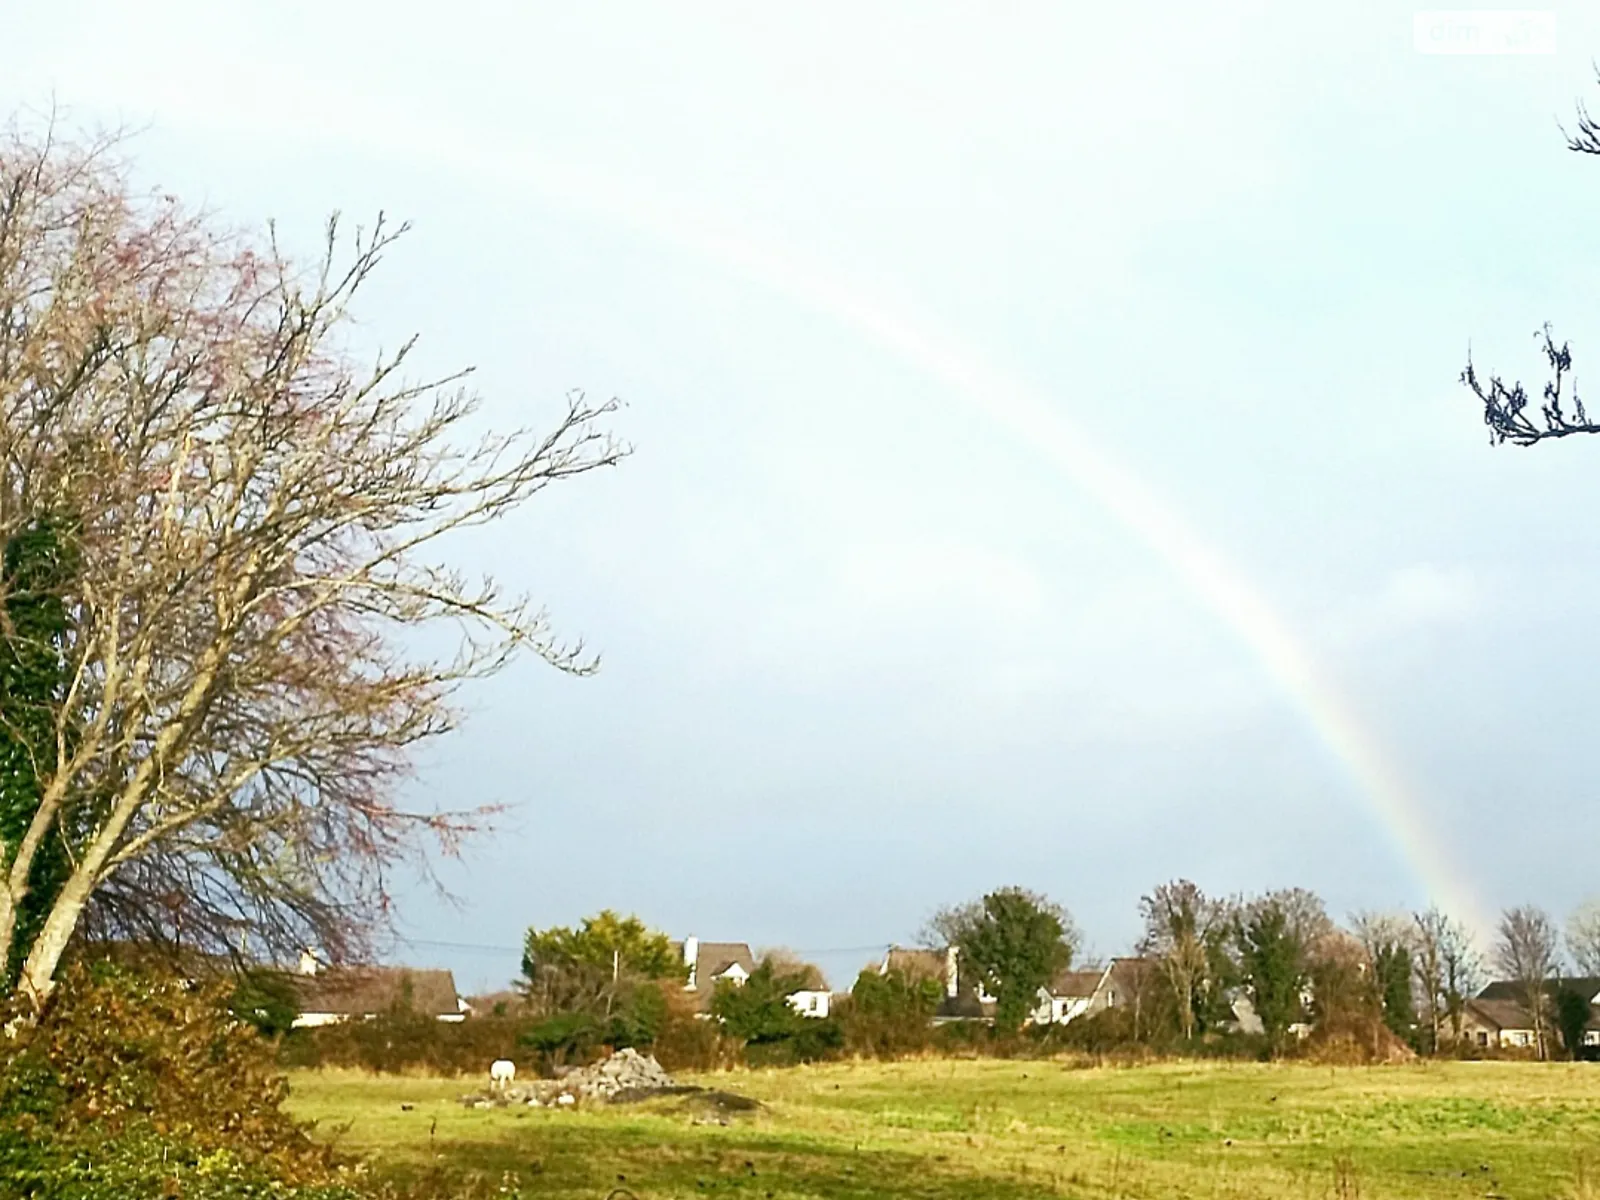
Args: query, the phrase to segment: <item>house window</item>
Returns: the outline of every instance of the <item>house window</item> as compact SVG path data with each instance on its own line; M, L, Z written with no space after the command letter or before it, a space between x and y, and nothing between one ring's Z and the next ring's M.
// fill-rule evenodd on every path
M1480 1047L1487 1047L1489 1043L1488 1032L1480 1030L1477 1034L1477 1042Z

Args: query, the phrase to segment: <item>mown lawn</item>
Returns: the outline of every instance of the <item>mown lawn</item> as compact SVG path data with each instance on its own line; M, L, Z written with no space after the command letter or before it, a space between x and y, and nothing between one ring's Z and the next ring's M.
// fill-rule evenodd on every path
M600 1200L618 1186L645 1200L702 1196L867 1198L1190 1197L1483 1198L1589 1200L1600 1198L1600 1064L1445 1063L1371 1069L1286 1065L1188 1064L1086 1069L1056 1063L944 1060L731 1073L697 1080L762 1101L755 1115L718 1114L679 1098L586 1111L464 1109L457 1101L470 1082L332 1072L297 1072L290 1106L343 1148L366 1155L378 1173L399 1180L495 1194Z

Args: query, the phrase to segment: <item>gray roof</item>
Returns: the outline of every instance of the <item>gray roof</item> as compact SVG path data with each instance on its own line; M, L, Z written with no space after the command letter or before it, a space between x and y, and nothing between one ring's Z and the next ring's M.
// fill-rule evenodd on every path
M709 1011L716 980L736 964L747 973L754 973L756 964L748 943L734 943L699 941L697 946L693 990L689 989L685 983L685 990L694 1000L694 1007L701 1011ZM671 944L681 962L684 952L684 941L676 941Z
M432 1016L456 1015L461 1012L453 974L449 970L378 966L328 967L314 976L291 975L302 1013L328 1013L343 1016L364 1016L378 1014L396 1008L406 1008L415 1013Z
M885 973L890 970L898 971L911 980L932 978L944 983L947 970L947 952L935 949L890 947L886 955L882 969Z
M1078 998L1087 999L1094 995L1106 973L1104 967L1078 970L1065 970L1057 974L1047 988L1052 997L1061 998Z
M1558 991L1571 990L1588 997L1593 1002L1600 1001L1600 977L1575 977L1549 980L1547 987L1552 994ZM1513 980L1498 980L1490 983L1481 990L1476 998L1482 1000L1523 1002L1525 991L1521 983Z

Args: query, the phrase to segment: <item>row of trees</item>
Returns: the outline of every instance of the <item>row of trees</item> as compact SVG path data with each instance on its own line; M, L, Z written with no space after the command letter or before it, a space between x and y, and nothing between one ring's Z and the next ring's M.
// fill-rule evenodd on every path
M1562 981L1572 976L1600 978L1600 900L1584 904L1567 920L1564 938L1549 914L1531 905L1505 911L1485 957L1467 928L1436 907L1413 913L1356 913L1344 929L1331 919L1321 898L1303 888L1276 890L1254 897L1211 897L1190 880L1178 880L1156 887L1139 901L1143 930L1125 977L1136 987L1133 1037L1159 1040L1171 1036L1183 1042L1236 1025L1236 999L1244 996L1275 1053L1282 1050L1291 1031L1366 1040L1377 1053L1381 1028L1423 1053L1440 1053L1461 1043L1466 1002L1482 988L1487 970L1497 974L1530 1018L1539 1055L1552 1053L1555 1033L1568 1054L1580 1051L1594 987L1567 989ZM996 998L996 1024L1015 1029L1034 1006L1040 988L1069 963L1080 941L1069 914L1043 897L1012 887L937 914L924 940L957 947L973 981Z
M1250 897L1213 897L1187 879L1156 886L1139 902L1143 929L1132 956L1119 962L1123 1007L1036 1035L1133 1043L1180 1051L1231 1039L1279 1055L1303 1038L1339 1043L1366 1057L1387 1057L1403 1045L1426 1055L1461 1050L1467 1006L1493 972L1530 1016L1539 1055L1578 1052L1590 1014L1587 995L1561 986L1570 975L1600 976L1600 902L1580 907L1561 934L1550 916L1528 905L1506 911L1485 954L1464 926L1437 908L1411 913L1357 913L1341 928L1318 896L1302 888L1281 889ZM762 1056L807 1059L839 1049L886 1055L926 1046L933 1017L946 997L942 952L954 946L958 961L957 997L992 999L993 1026L1002 1038L1035 1023L1042 996L1078 956L1083 939L1069 912L1037 892L1010 886L935 912L920 936L933 955L925 967L868 965L825 1022L798 1014L787 997L823 986L820 971L783 950L766 953L744 986L719 988L709 1005L715 1032ZM607 910L571 928L528 931L521 987L535 1019L529 1043L552 1053L579 1053L596 1045L652 1045L670 1026L703 1017L681 1006L685 967L665 935ZM1259 1021L1258 1043L1240 1035L1255 1026L1244 1013Z

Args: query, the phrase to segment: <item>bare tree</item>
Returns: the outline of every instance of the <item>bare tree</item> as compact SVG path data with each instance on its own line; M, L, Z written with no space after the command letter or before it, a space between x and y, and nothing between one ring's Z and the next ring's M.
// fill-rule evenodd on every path
M476 824L472 813L401 807L395 796L417 745L455 725L454 690L527 648L563 672L587 673L595 661L554 637L541 611L439 561L440 539L499 517L557 481L617 462L627 451L598 428L615 406L574 396L548 433L470 434L477 404L459 376L420 382L404 375L412 342L360 366L346 336L349 306L400 233L383 222L348 235L331 219L321 260L301 270L280 250L275 234L254 242L184 210L172 197L136 195L115 143L70 144L14 126L0 144L0 546L49 520L70 545L75 568L59 591L71 621L58 647L64 683L50 703L52 734L31 748L38 792L19 836L0 845L0 978L18 974L13 937L45 847L62 846L68 862L20 968L19 989L37 1001L49 995L64 948L80 929L159 932L233 950L315 944L337 959L388 909L392 869L433 843L449 851Z
M1452 1042L1459 1044L1461 1040L1465 1002L1482 987L1482 959L1469 930L1458 921L1447 919L1441 925L1439 933L1439 953L1443 971L1445 1009L1450 1021Z
M1436 1052L1444 1042L1447 1022L1451 1040L1459 1040L1465 1001L1477 987L1480 974L1477 955L1470 935L1464 927L1437 907L1432 907L1426 911L1412 914L1410 936L1415 993L1421 1016L1430 1033L1429 1048Z
M1554 924L1546 913L1534 906L1523 906L1507 910L1500 921L1495 952L1495 967L1516 985L1520 999L1527 1009L1533 1026L1538 1055L1542 1060L1548 1055L1549 1003L1550 986L1559 971L1558 935Z
M1568 951L1580 975L1588 977L1600 977L1600 898L1593 898L1578 907L1568 919L1566 927L1566 940Z
M1590 419L1571 379L1573 361L1569 343L1555 344L1549 323L1535 333L1549 368L1549 376L1536 407L1520 381L1509 384L1496 375L1481 381L1470 358L1460 378L1482 405L1492 441L1528 445L1565 436L1600 432L1600 424ZM1579 153L1600 156L1600 124L1580 101L1576 132L1566 136L1569 150Z
M1230 908L1225 904L1206 896L1198 886L1185 879L1160 885L1139 901L1145 928L1139 947L1141 954L1156 957L1175 997L1181 1032L1186 1041L1194 1036L1198 1010L1214 981L1214 966L1230 925Z

